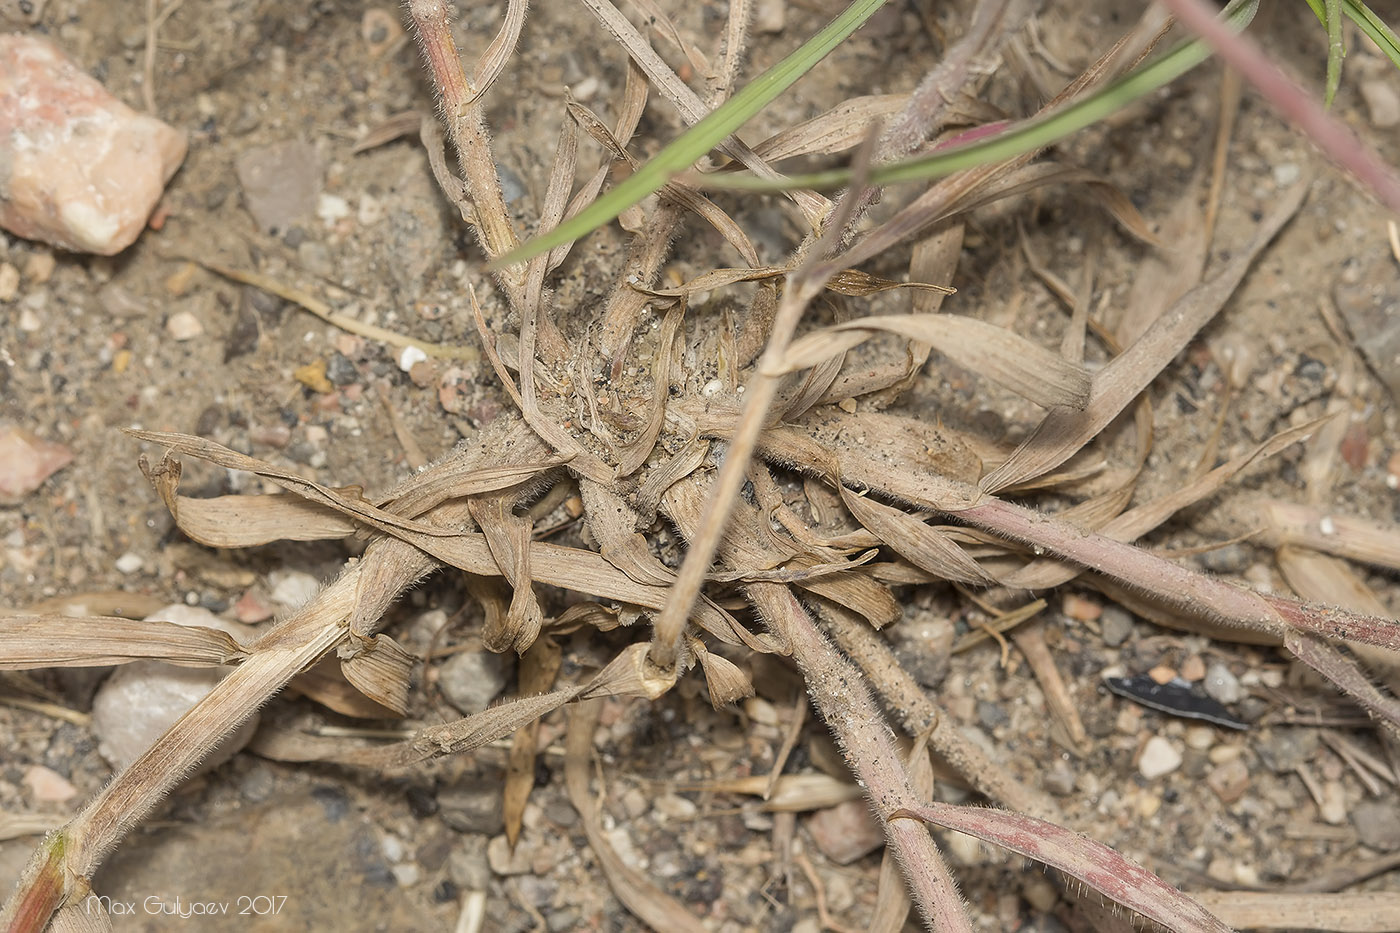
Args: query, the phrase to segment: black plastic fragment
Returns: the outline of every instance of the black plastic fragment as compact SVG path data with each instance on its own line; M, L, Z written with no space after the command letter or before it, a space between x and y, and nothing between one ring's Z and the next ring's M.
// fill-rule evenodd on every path
M1228 709L1185 680L1177 678L1161 685L1146 674L1123 678L1109 677L1103 680L1110 691L1148 708L1183 718L1202 720L1222 727L1240 730L1248 729L1250 725L1232 715Z

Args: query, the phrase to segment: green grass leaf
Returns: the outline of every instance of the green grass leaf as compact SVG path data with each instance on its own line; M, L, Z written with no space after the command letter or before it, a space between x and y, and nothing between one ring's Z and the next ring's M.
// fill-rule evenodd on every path
M1165 55L1133 71L1094 94L1045 117L1023 122L989 139L942 150L920 157L875 167L869 172L869 184L880 185L937 178L984 164L1004 160L1045 147L1104 118L1171 82L1209 57L1209 49L1199 40L1181 45ZM851 169L841 168L770 181L745 174L703 176L704 187L769 192L794 188L832 189L851 183ZM1257 11L1258 0L1236 0L1224 12L1234 29L1245 29Z
M1364 3L1359 0L1342 0L1343 12L1356 23L1367 36L1374 42L1396 67L1400 69L1400 38ZM1321 0L1308 0L1310 6Z
M886 0L854 0L848 8L799 48L744 87L729 100L695 124L626 179L567 222L531 240L496 261L492 266L501 267L525 261L599 228L666 184L675 175L685 170L751 119L862 25Z

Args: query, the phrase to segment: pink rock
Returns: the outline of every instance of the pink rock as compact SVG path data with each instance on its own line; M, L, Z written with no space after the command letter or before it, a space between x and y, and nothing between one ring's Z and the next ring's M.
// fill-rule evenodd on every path
M849 864L881 847L885 841L884 831L872 815L868 803L863 799L855 799L816 812L808 819L807 826L817 848L832 861L841 865Z
M60 774L46 767L39 765L32 765L24 772L23 781L29 788L33 799L39 803L61 803L75 797L79 792L75 786Z
M73 461L73 452L64 445L44 441L28 431L14 426L0 425L0 504L15 504L23 497L38 488L49 476Z
M72 250L107 255L118 253L136 239L186 152L186 135L153 117L135 112L113 96L46 39L22 34L0 34L0 163L6 170L0 181L0 225L15 234Z

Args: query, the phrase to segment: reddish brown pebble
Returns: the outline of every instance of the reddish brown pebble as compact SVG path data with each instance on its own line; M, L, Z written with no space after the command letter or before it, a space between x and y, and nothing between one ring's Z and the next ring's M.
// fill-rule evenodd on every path
M19 236L82 252L113 255L130 245L144 228L168 181L185 158L186 135L155 118L135 112L113 96L48 40L28 34L0 34L0 161L6 168L0 187L0 226Z
M1177 677L1177 671L1166 665L1158 665L1148 672L1149 677L1157 684L1165 684L1171 681Z
M254 590L249 590L235 603L234 610L235 616L239 622L252 625L266 621L274 616L274 608Z
M1198 655L1191 655L1182 662L1180 676L1188 682L1197 682L1204 678L1206 670L1204 660Z
M1102 605L1092 600L1070 592L1063 597L1062 610L1067 617L1080 621L1095 621L1101 616L1103 609Z
M1339 451L1343 460L1355 471L1363 470L1368 459L1369 445L1369 435L1364 421L1358 420L1351 424L1340 442Z

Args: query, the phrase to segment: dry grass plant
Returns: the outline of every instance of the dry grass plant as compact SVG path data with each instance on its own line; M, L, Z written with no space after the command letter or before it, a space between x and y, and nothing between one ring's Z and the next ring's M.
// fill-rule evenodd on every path
M401 769L515 735L505 796L513 832L530 789L538 718L568 704L567 787L610 885L629 910L658 930L703 930L699 920L611 851L590 792L592 722L600 696L660 697L683 676L703 676L716 707L749 695L754 687L732 658L753 651L790 657L886 831L890 853L873 930L899 930L912 903L932 930L971 930L971 922L926 824L956 829L1054 866L1123 905L1174 930L1226 930L1214 914L1100 844L1054 825L1056 805L1012 776L952 723L900 665L877 630L901 617L900 587L953 584L995 611L1035 670L1071 743L1088 741L1035 622L1036 594L1079 578L1153 620L1283 646L1369 709L1388 742L1400 737L1398 703L1357 665L1358 657L1395 683L1400 631L1338 557L1397 567L1395 530L1339 515L1324 533L1316 507L1269 503L1269 531L1299 592L1336 608L1254 593L1137 548L1131 543L1262 459L1328 425L1305 425L1181 484L1158 501L1133 501L1153 433L1147 387L1225 305L1251 265L1306 198L1306 180L1281 197L1248 242L1201 249L1194 279L1115 334L1090 317L1092 284L1070 287L1032 259L1070 312L1063 345L1051 351L944 301L960 257L966 211L1049 182L1098 182L1083 172L1027 156L961 173L933 185L887 222L861 225L881 191L860 183L862 168L914 152L974 109L986 63L1023 39L1024 3L981 0L943 59L910 96L849 101L754 148L732 137L720 151L762 176L781 158L856 149L856 184L833 201L811 190L786 195L808 234L784 264L763 268L745 230L686 179L676 179L634 216L627 258L601 308L559 307L548 285L571 245L494 271L515 326L493 333L476 312L484 351L517 409L383 496L321 485L197 437L134 430L135 438L274 482L291 494L198 500L179 495L180 460L141 465L184 533L215 548L368 534L371 543L312 603L247 645L216 632L96 616L81 622L44 614L2 620L0 662L7 669L119 663L148 656L194 665L237 665L231 676L40 846L2 916L9 931L91 928L81 901L100 862L223 737L290 682L341 711L407 710L414 658L379 630L386 609L408 588L442 566L465 570L485 611L484 644L521 655L521 698L387 745L264 740L274 752L374 769ZM693 124L736 89L751 9L733 0L720 53L711 61L648 2L639 6L705 76L705 94L690 89L610 0L583 2L629 54L628 79L612 125L571 99L536 230L547 231L594 200L628 150L653 91ZM502 29L470 77L462 70L445 0L409 0L407 12L440 99L445 136L431 116L416 124L440 186L495 261L522 243L503 197L482 102L509 60L524 22L524 0L512 0ZM898 407L933 350L1044 407L1045 416L1014 451L940 426L936 414ZM744 262L672 288L660 285L673 238L688 211L710 223ZM811 324L812 305L904 287L853 268L904 243L909 250L908 311ZM604 630L650 618L607 667L581 683L558 684L560 634L591 626ZM1154 11L1056 100L1070 100L1122 72L1161 39L1166 21ZM539 541L528 507L544 497L578 493L592 550ZM929 751L995 804L993 808L955 807L932 800ZM1102 492L1054 513L1024 503L1110 469L1117 480ZM1136 461L1107 464L1093 445L1127 411ZM749 300L741 315L690 306L695 295L745 283ZM656 531L664 521L689 543L678 569L661 560ZM536 596L535 582L588 596L559 614ZM575 185L582 136L608 154L594 175ZM331 656L359 696L305 672ZM1151 237L1126 199L1105 197L1126 231ZM895 335L901 350L859 352L876 335ZM1083 365L1090 341L1110 358L1097 372Z

